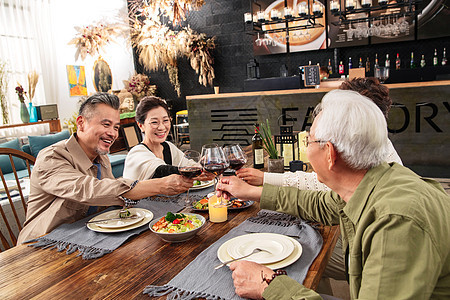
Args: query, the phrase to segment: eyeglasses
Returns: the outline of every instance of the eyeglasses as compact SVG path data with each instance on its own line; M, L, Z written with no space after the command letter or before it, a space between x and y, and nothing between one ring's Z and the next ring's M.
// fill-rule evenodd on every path
M302 141L305 147L307 147L310 145L308 144L315 143L325 143L328 141L318 140L309 140L310 136L306 136Z
M148 123L152 128L157 128L159 127L161 123L165 126L170 126L170 120L168 119L164 120L162 122L158 121L152 121Z

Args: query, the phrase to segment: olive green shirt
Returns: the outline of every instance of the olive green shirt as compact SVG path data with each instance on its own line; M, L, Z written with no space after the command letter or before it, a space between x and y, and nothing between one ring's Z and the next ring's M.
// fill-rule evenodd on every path
M420 177L408 169L395 163L389 164L385 163L368 171L347 204L334 192L325 192L303 191L295 188L264 185L261 200L261 208L279 211L328 225L340 224L343 246L348 252L347 270L349 275L350 293L352 299L450 299L450 197L438 182ZM322 299L318 294L286 276L278 276L264 291L263 296L266 300L273 299Z

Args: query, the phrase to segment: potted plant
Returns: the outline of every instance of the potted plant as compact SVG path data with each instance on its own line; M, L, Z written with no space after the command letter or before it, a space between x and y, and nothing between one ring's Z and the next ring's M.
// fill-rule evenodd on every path
M284 173L284 162L283 157L280 157L277 149L274 143L272 136L270 125L268 119L266 119L266 123L261 123L260 129L256 128L256 129L261 136L263 141L263 147L269 155L268 164L268 172L275 173Z

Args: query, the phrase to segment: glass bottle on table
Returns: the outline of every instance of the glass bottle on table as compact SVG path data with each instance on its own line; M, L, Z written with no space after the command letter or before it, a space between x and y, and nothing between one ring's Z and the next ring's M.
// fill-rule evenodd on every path
M255 124L255 133L252 138L252 145L253 163L253 167L256 169L260 169L264 168L264 162L263 143L262 138L258 131L259 131L259 127Z
M202 166L200 163L201 154L197 151L193 150L187 150L183 153L185 159L180 160L179 164L178 169L181 175L187 178L192 179L201 175L203 170ZM190 203L189 194L189 189L186 194L185 203L187 207Z

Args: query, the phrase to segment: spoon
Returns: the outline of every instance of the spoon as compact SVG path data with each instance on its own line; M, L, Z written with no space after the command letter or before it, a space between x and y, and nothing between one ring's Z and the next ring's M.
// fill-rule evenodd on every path
M216 266L214 269L216 269L216 270L228 264L229 263L246 258L250 256L259 252L264 251L268 252L270 254L271 252L267 250L258 248L255 248L251 253L241 257L226 261Z

